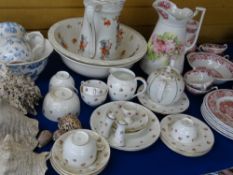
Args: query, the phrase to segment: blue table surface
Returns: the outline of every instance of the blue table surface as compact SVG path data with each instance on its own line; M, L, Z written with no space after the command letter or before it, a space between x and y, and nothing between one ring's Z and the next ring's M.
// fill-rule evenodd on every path
M194 158L185 157L174 152L167 148L159 138L154 144L148 148L137 152L128 152L111 149L111 157L108 165L100 175L120 175L131 174L135 175L148 174L159 174L168 175L172 174L177 175L195 175L202 174L226 168L233 166L233 141L226 138L213 130L215 137L215 143L211 151L207 154L203 156ZM36 81L36 83L40 88L42 95L45 96L48 90L48 86L49 80L57 71L62 70L68 71L72 75L75 80L76 88L79 89L80 81L90 79L90 78L82 76L68 69L62 62L59 55L54 52L50 57L48 64L43 72ZM183 113L192 115L203 121L203 118L200 112L200 106L204 96L195 96L186 91L190 101L190 107ZM39 124L40 130L48 129L53 132L57 129L57 123L52 122L44 117L41 111L43 99L42 99L37 109L38 115L34 117L39 120ZM81 113L79 118L84 129L90 129L89 121L91 114L95 109L83 103L80 97L81 105ZM137 64L132 68L137 76L147 77L141 70L138 64ZM50 151L53 144L53 141L50 144L42 148L34 150L37 152ZM58 174L53 170L49 161L47 162L48 168L46 175L54 175ZM218 87L220 88L232 88L233 82L228 82ZM233 57L233 45L232 43L226 53ZM191 69L186 60L185 65L184 72ZM163 116L158 114L155 115L161 120ZM136 98L132 101L139 103ZM105 83L106 79L104 79Z

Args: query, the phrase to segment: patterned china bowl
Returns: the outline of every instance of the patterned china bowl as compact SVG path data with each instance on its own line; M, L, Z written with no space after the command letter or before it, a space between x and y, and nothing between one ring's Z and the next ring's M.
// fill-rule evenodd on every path
M53 46L55 50L63 56L67 57L77 62L83 63L87 65L106 66L122 66L136 63L138 61L144 56L147 50L147 45L146 41L142 35L133 29L125 25L121 24L119 31L119 46L117 52L117 59L113 60L104 60L87 58L82 56L78 52L78 42L79 35L81 31L82 25L82 18L71 18L64 20L60 21L55 24L49 29L48 36L49 40Z
M24 62L24 63L7 64L8 67L13 74L18 75L26 75L30 76L33 80L36 80L41 72L43 71L47 64L48 60L48 59L50 55L53 51L53 47L52 46L46 38L45 50L44 51L39 58L33 61Z
M203 43L205 44L201 44L199 47L199 50L206 52L218 54L220 54L220 55L224 53L222 52L225 52L228 47L228 45L226 44L217 44L207 43Z
M214 83L216 84L220 84L225 82L228 81L232 81L233 79L233 63L225 58L221 56L217 55L213 53L201 52L192 52L187 55L188 62L192 68L198 68L203 67L209 69L210 72L211 70L214 79Z

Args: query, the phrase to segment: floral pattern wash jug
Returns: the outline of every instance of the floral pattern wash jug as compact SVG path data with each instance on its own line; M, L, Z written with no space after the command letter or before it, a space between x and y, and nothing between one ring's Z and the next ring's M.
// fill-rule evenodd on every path
M170 61L173 60L175 61L174 67L180 74L183 70L184 58L186 52L193 48L197 41L200 30L205 13L206 9L201 7L196 7L195 12L188 8L179 9L175 4L168 0L156 0L153 4L153 6L159 14L159 18L157 23L151 36L148 43L148 48L146 56L142 59L141 66L142 70L148 74L157 69L169 65ZM201 13L198 27L192 44L186 45L187 34L187 30L186 32L188 22L194 17L198 15L199 11Z
M119 34L120 30L119 27L119 22L118 18L123 7L125 0L84 0L85 12L82 25L82 29L79 38L79 42L78 40L79 45L78 52L83 56L89 58L108 60L117 58L116 54L119 41Z

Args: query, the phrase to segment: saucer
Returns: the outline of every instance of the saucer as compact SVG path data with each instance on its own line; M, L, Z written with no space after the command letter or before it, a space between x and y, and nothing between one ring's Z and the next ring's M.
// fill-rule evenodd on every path
M198 119L194 117L188 115L182 114L177 114L175 115L169 115L162 119L161 124L161 139L167 147L174 151L175 152L185 156L195 157L197 156L201 156L209 152L213 146L214 142L214 136L212 132L208 126L205 123ZM170 133L172 124L178 120L182 119L186 117L193 120L197 128L198 132L198 136L197 138L193 140L191 144L183 144L177 141L173 138L172 137Z
M158 113L166 115L169 114L175 114L180 113L186 110L189 106L189 100L186 94L184 92L181 96L179 100L174 103L170 105L161 105L151 100L147 93L146 92L138 96L138 99L142 105L148 108L152 111ZM143 86L144 85L141 85L138 90L139 93L142 90Z
M69 175L73 175L77 174L86 175L95 174L100 171L104 169L108 162L110 157L110 149L108 144L106 140L101 136L100 136L96 133L90 130L82 129L84 131L91 135L95 140L96 138L98 152L97 153L97 157L94 163L88 167L82 168L71 168L63 158L62 151L63 153L63 144L65 139L74 132L76 131L74 130L70 131L64 134L57 139L52 148L50 160L51 164L57 172L62 174Z
M113 139L114 135L113 128L112 131L108 139L107 139L111 147L119 150L128 151L138 151L146 148L152 145L159 138L160 132L160 126L158 118L156 117L154 113L149 110L141 105L131 102L121 101L117 101L115 102L111 102L103 105L97 108L92 114L90 119L90 123L91 129L99 133L100 128L103 123L106 116L106 113L111 109L115 108L116 109L120 109L126 102L128 106L129 105L134 105L135 109L136 110L141 112L148 116L148 120L149 120L145 129L136 132L126 133L125 134L125 146L118 146L114 143Z

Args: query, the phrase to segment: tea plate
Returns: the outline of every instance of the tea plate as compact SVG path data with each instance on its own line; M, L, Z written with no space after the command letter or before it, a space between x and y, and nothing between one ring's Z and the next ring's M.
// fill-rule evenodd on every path
M89 134L95 139L96 139L98 152L97 153L97 157L94 163L88 167L82 168L73 168L68 166L67 162L63 159L63 154L62 156L63 150L63 144L65 139L74 132L76 131L74 130L66 133L59 137L54 144L51 151L51 156L50 160L52 165L53 164L55 168L56 166L55 170L57 169L64 174L68 175L72 175L77 174L86 175L95 174L104 168L107 164L109 160L110 156L110 148L106 140L101 136L94 132L89 130L83 129L83 130Z
M151 100L151 99L147 93L146 92L138 96L138 99L142 105L146 107L154 112L166 115L169 114L175 114L180 113L186 110L189 106L189 100L186 94L184 93L183 93L178 101L170 105L161 105ZM139 91L141 91L143 88L143 86L140 86L138 90Z
M161 124L161 137L162 141L165 141L164 144L174 151L180 154L187 156L193 156L193 157L202 155L210 151L214 143L214 136L210 128L204 123L198 119L194 117L188 115L182 114L177 114L175 115L169 115L162 119ZM195 124L197 128L198 133L198 137L197 138L193 140L191 144L183 144L179 142L172 137L170 133L171 132L172 124L178 120L182 119L184 118L188 118L192 120Z
M91 116L90 123L91 129L99 133L100 129L104 120L109 109L115 108L118 109L122 108L122 105L126 103L132 105L134 105L136 110L142 112L146 115L147 115L149 120L147 124L146 128L136 132L126 133L125 134L125 146L117 146L114 142L114 128L110 134L109 138L107 139L111 147L119 150L128 151L138 151L146 148L150 146L154 143L156 142L159 137L160 133L160 126L159 121L155 114L146 108L141 105L131 102L121 101L117 101L115 102L111 102L103 105L98 108L93 112Z
M207 110L211 112L214 116L227 125L231 127L233 127L233 90L223 89L219 89L221 90L217 90L213 91L207 95L206 100L206 104Z

